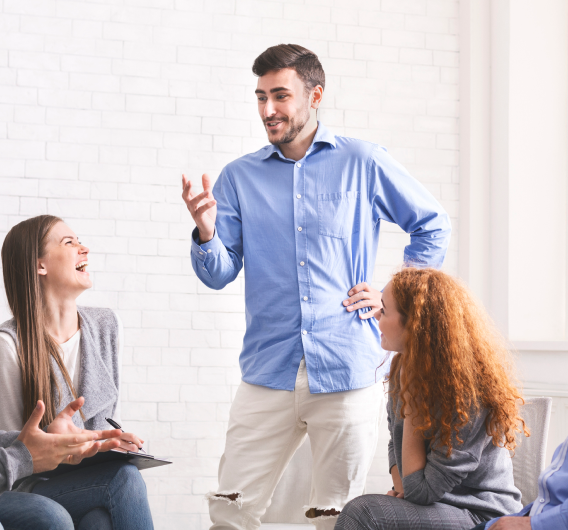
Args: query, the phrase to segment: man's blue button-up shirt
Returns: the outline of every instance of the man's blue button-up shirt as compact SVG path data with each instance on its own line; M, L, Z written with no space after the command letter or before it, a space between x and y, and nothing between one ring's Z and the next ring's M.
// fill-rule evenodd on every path
M396 223L411 236L411 242L404 251L404 263L420 266L441 267L449 243L451 228L448 215L430 193L378 145L332 134L320 123L314 139L304 158L297 161L285 158L278 147L271 145L233 161L224 168L212 191L217 203L216 233L211 241L198 245L197 229L193 234L192 263L197 276L211 289L221 289L236 278L245 261L246 330L240 359L243 381L276 389L293 390L301 358L305 356L311 393L335 392L366 387L375 383L375 371L384 358L376 319L361 320L356 312L348 312L342 303L354 285L372 280L381 220Z

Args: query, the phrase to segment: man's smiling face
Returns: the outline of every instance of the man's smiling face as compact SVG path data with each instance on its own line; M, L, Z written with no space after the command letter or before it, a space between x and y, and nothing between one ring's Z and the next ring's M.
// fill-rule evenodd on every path
M286 68L275 71L271 71L259 78L256 91L259 114L265 126L269 141L276 146L292 142L302 130L310 118L310 93L294 69Z

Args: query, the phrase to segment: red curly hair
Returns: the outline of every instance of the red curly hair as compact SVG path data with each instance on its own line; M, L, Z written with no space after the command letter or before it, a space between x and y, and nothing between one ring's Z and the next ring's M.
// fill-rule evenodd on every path
M458 444L464 443L459 437L460 430L482 409L487 410L486 429L494 444L512 450L516 447L515 433L520 431L529 436L524 420L519 416L519 405L524 402L512 378L512 360L503 338L497 331L485 311L473 298L469 291L461 282L447 274L434 269L405 268L393 276L391 287L407 336L404 353L399 353L393 358L389 379L390 393L402 401L401 415L405 417L405 407L409 406L419 416L420 424L417 430L422 431L426 439L436 439L435 446L446 448L448 457L453 449L452 438L453 433ZM404 395L410 395L408 403Z

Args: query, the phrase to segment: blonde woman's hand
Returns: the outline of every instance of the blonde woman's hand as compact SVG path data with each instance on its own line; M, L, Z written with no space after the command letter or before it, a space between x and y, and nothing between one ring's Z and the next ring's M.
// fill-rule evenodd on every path
M131 433L121 432L120 437L120 444L119 449L124 451L137 452L141 449L144 442L141 438Z
M89 431L79 429L79 432L62 434L55 434L45 433L39 426L46 408L42 401L38 401L37 405L22 429L18 438L26 447L32 457L33 473L39 473L53 469L62 463L77 464L84 458L93 456L101 449L100 431ZM109 433L118 436L119 432L109 431Z

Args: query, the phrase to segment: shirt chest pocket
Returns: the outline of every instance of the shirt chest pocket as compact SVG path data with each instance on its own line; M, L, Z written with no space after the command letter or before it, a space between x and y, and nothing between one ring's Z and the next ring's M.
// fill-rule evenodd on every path
M325 236L337 238L346 238L360 231L360 192L356 191L348 191L346 192L341 192L318 195L318 216L319 234Z

